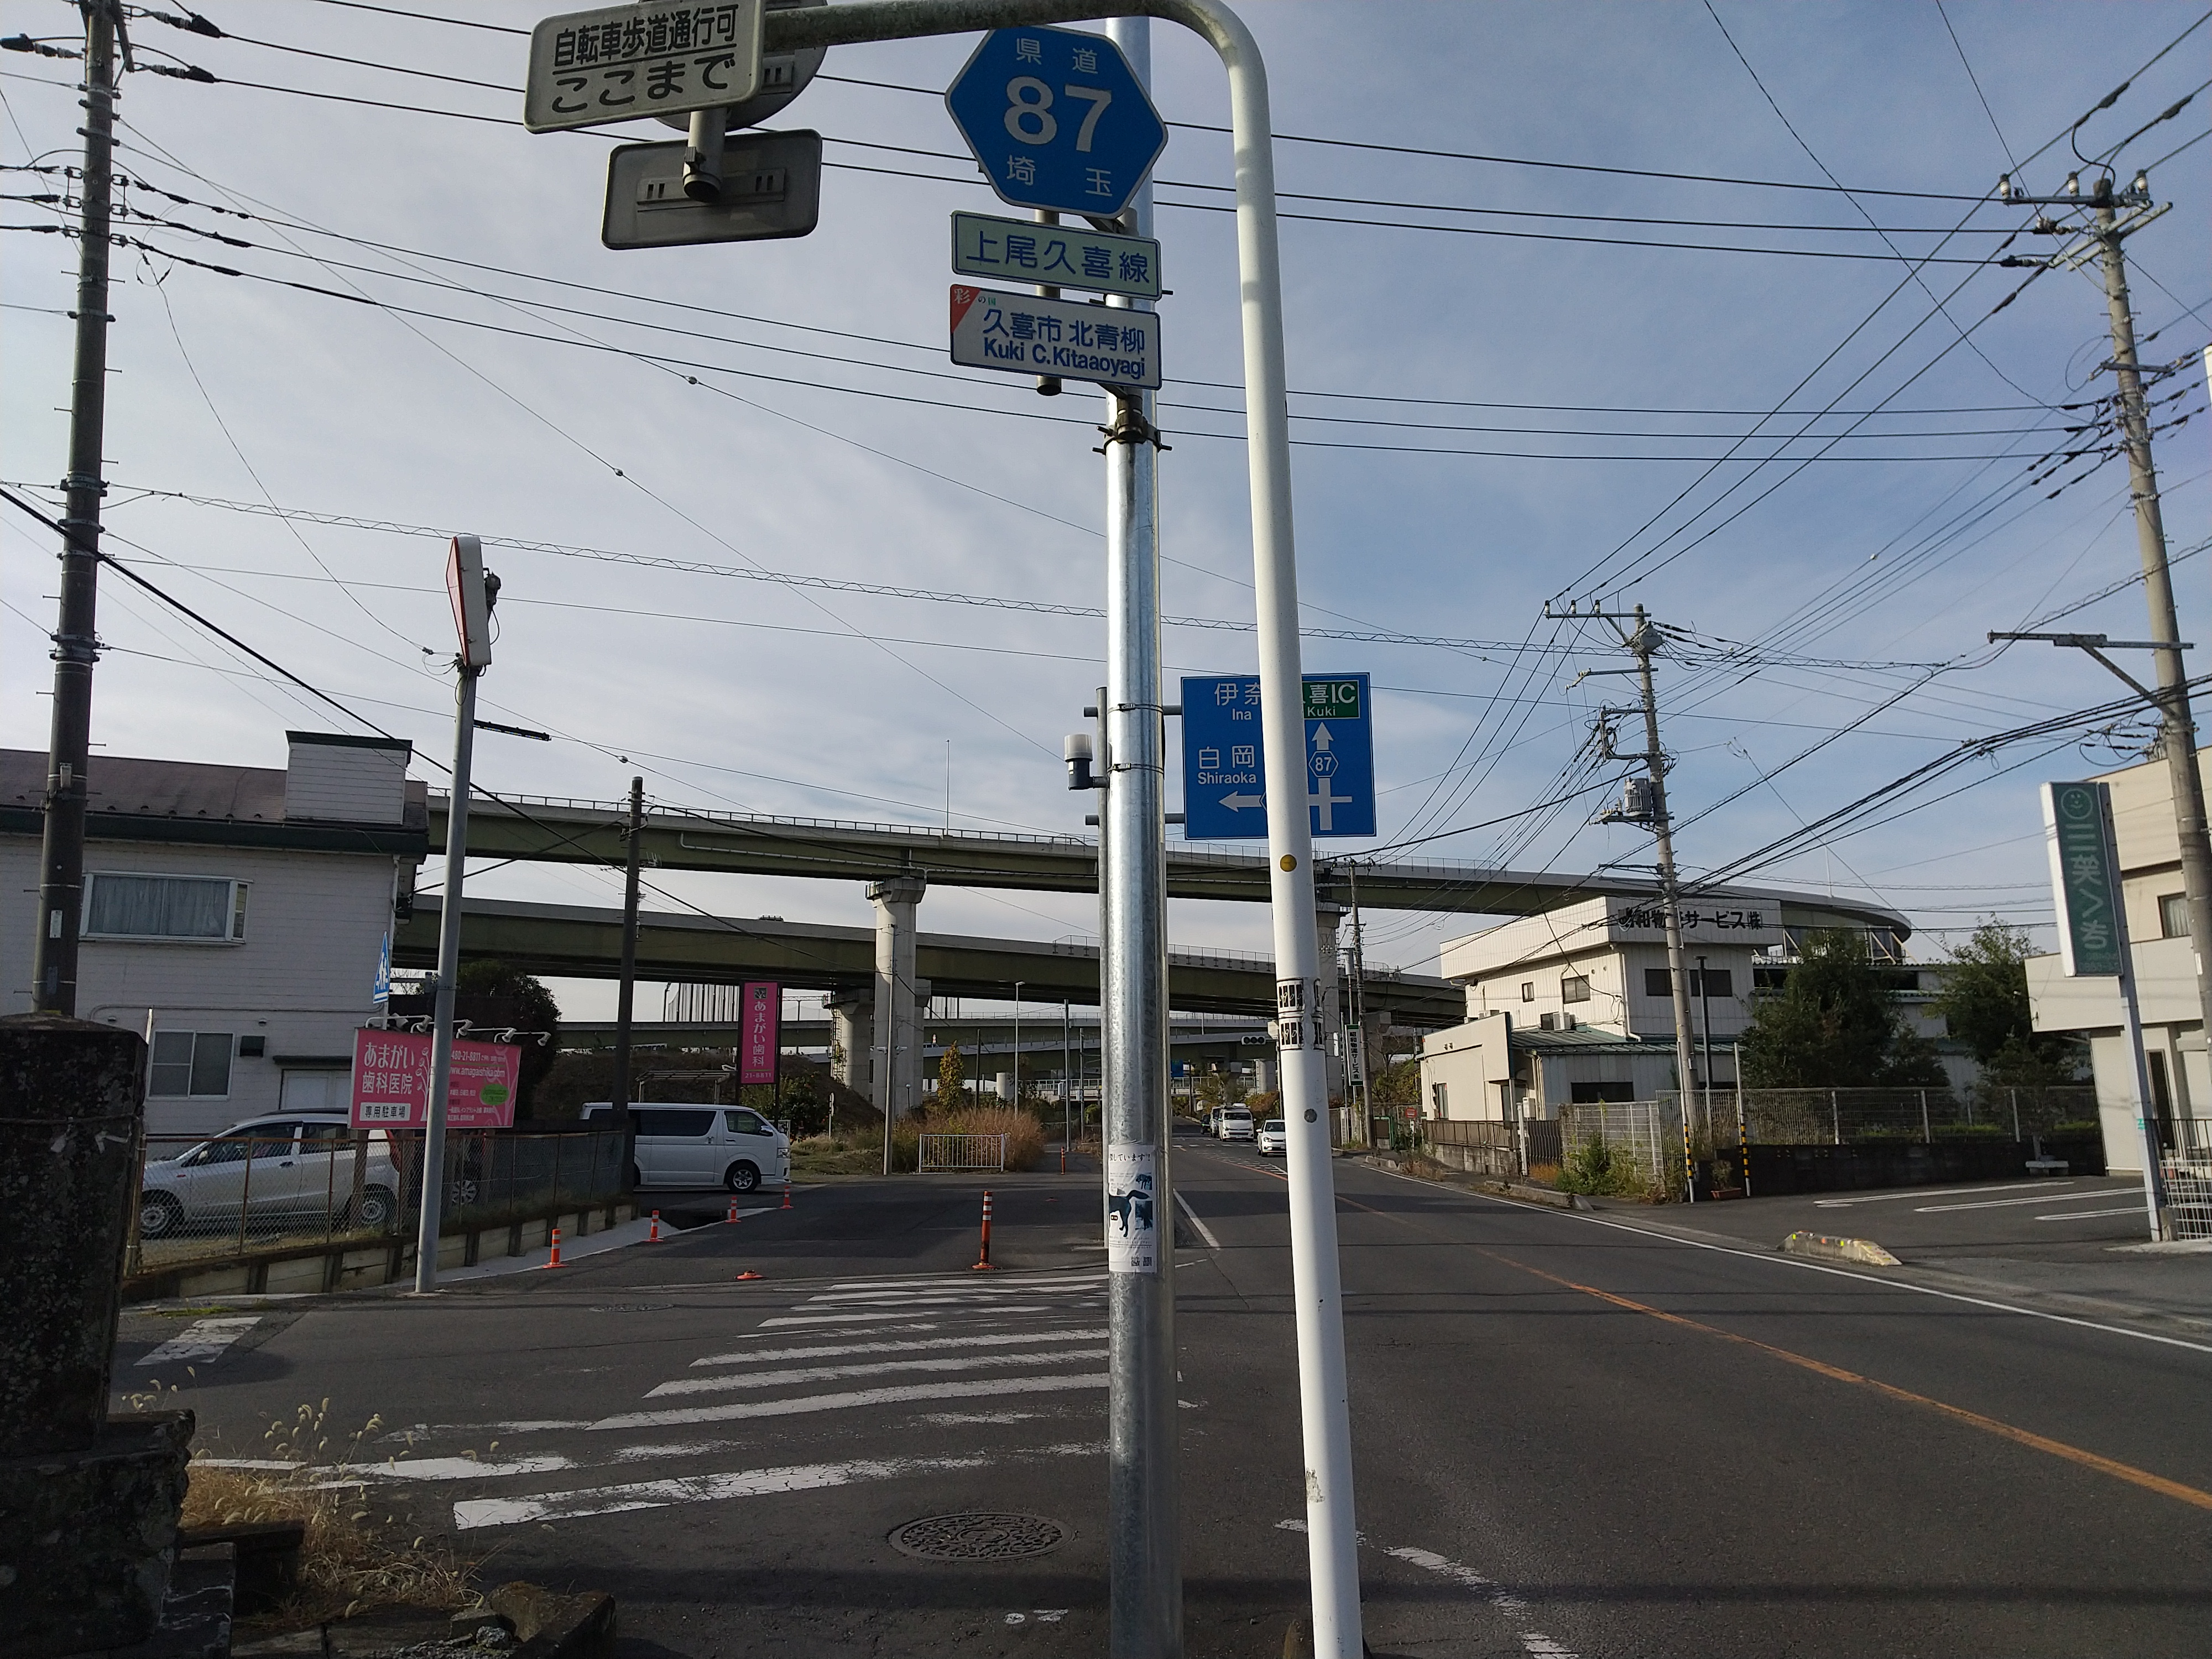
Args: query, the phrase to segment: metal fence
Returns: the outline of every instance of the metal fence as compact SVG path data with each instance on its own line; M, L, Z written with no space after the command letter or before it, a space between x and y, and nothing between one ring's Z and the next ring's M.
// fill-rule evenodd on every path
M2212 1119L2175 1119L2160 1122L2159 1128L2163 1144L2160 1161L2170 1223L2176 1239L2212 1239Z
M1740 1097L1726 1090L1691 1096L1695 1139L1710 1146L1717 1121L1723 1139L1735 1139L1739 1113L1749 1141L1757 1145L1850 1145L1877 1141L1917 1140L1966 1136L2024 1140L2069 1128L2094 1131L2099 1119L2094 1089L2086 1085L2035 1089L1980 1085L1955 1092L1948 1089L1745 1089Z
M922 1133L918 1137L918 1171L921 1173L961 1171L1005 1171L1008 1135L1002 1133Z
M148 1137L131 1253L136 1270L348 1237L411 1232L420 1199L422 1138L418 1132L353 1131L340 1123L313 1121L283 1134L200 1137ZM445 1147L444 1224L448 1231L477 1228L563 1205L609 1202L626 1188L621 1131L574 1132L449 1131Z

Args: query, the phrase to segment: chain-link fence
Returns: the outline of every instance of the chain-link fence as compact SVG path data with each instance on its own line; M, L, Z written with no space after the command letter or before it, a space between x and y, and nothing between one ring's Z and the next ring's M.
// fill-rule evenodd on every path
M1558 1119L1563 1168L1571 1164L1580 1149L1601 1146L1608 1190L1626 1191L1640 1182L1650 1191L1681 1193L1694 1173L1700 1193L1820 1190L1839 1187L1910 1184L1932 1179L1972 1179L1996 1173L2047 1139L2073 1146L2100 1137L2094 1088L2015 1089L1984 1087L1963 1091L1934 1089L1744 1090L1692 1095L1686 1132L1683 1102L1673 1095L1644 1101L1563 1105ZM2202 1164L2212 1178L2212 1158Z
M340 1121L312 1121L266 1126L249 1133L199 1138L148 1137L131 1253L137 1270L350 1237L411 1232L419 1203L422 1136L414 1131L354 1130ZM450 1131L446 1139L443 1220L447 1231L475 1229L566 1206L609 1202L627 1189L620 1131Z

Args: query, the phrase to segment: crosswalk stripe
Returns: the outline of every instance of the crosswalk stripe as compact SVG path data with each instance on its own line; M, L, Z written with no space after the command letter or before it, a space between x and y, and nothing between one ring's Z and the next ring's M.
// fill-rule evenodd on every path
M1003 1287L975 1286L946 1286L921 1289L842 1291L821 1294L809 1298L802 1306L829 1308L854 1305L921 1306L1033 1300L1043 1296L1100 1291L1105 1288L1103 1282L1075 1287L1006 1285Z
M830 1287L831 1291L895 1291L935 1288L977 1288L973 1278L947 1275L914 1278L835 1282ZM1096 1272L1037 1276L1013 1275L996 1282L1012 1288L1052 1288L1103 1285L1107 1275Z
M1101 1339L1109 1334L1103 1328L1079 1331L1018 1333L936 1338L923 1340L861 1343L733 1352L702 1357L690 1361L692 1367L754 1364L796 1358L843 1357L860 1354L935 1351L948 1348L975 1348Z
M908 1372L938 1373L992 1368L1060 1364L1086 1359L1108 1358L1110 1351L1103 1347L1071 1350L1055 1349L1034 1352L1000 1352L911 1358L678 1380L665 1382L649 1390L647 1398L714 1392L793 1386L858 1377Z
M173 1363L198 1363L215 1359L260 1322L260 1316L200 1319L147 1353L136 1363L140 1368Z
M696 1502L813 1490L875 1480L979 1467L989 1461L981 1456L936 1458L876 1459L684 1477L517 1498L469 1500L454 1504L455 1526L462 1529L575 1518Z
M963 1399L1106 1388L1109 1379L1103 1371L1092 1374L978 1379L856 1390L780 1400L622 1413L605 1418L591 1425L592 1431L754 1419L848 1409L921 1400Z
M879 1324L884 1319L898 1320L902 1310L899 1307L888 1306L866 1311L785 1315L762 1321L763 1329L833 1324L865 1327L874 1323L879 1329L903 1331L918 1328L904 1324ZM1065 1315L1072 1310L1066 1307L1048 1304L978 1308L966 1310L946 1308L933 1310L933 1316L940 1320L960 1316L963 1311L999 1318L1004 1317ZM933 1325L918 1328L939 1328Z

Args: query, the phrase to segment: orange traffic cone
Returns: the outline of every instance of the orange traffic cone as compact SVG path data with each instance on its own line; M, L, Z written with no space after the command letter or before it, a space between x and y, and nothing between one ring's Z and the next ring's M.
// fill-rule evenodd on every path
M558 1267L563 1265L561 1257L561 1238L559 1228L554 1226L550 1232L550 1251L549 1261L544 1265L547 1267Z
M726 1223L729 1224L736 1224L739 1220L737 1200L733 1197L729 1203Z
M784 1186L784 1195L781 1208L785 1210L793 1209L791 1183L787 1177Z
M651 1213L651 1225L647 1243L661 1243L659 1211L655 1210Z
M748 1269L735 1276L738 1281L761 1279L763 1276L754 1271Z

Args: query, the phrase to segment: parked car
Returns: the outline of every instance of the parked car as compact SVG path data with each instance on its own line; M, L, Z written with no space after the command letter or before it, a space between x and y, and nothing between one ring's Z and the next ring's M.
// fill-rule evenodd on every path
M1206 1131L1210 1135L1218 1137L1222 1113L1220 1108L1215 1108L1209 1111L1206 1119Z
M1253 1120L1249 1110L1242 1107L1227 1107L1221 1111L1218 1134L1223 1141L1242 1140L1249 1141L1255 1139L1255 1134Z
M354 1196L354 1133L343 1114L289 1113L245 1121L173 1158L149 1161L142 1174L138 1231L143 1240L167 1239L185 1232L312 1219L366 1229L386 1230L397 1220L398 1184L386 1130L370 1128L362 1192L357 1205Z
M1263 1155L1285 1155L1287 1146L1287 1134L1285 1119L1274 1118L1267 1120L1261 1124L1257 1133L1256 1151Z
M788 1135L750 1109L704 1104L636 1103L629 1109L636 1120L635 1155L632 1176L634 1187L723 1187L733 1193L752 1192L765 1183L782 1184L791 1174ZM592 1103L583 1107L582 1121L611 1127L613 1112L611 1103Z

